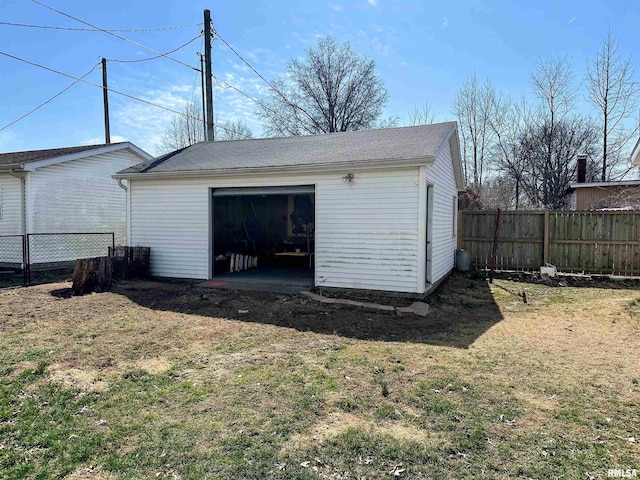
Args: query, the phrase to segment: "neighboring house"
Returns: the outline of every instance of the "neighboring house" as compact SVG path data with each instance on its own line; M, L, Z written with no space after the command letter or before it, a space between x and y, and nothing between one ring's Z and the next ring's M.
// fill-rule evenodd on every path
M229 260L237 253L257 257L257 269L297 263L306 267L315 286L423 293L446 276L454 266L458 192L464 188L456 123L442 124L306 136L200 143L119 172L114 178L127 179L128 244L151 247L151 273L155 276L207 280L229 271Z
M577 211L586 210L619 209L640 209L640 180L631 180L600 182L586 182L586 165L587 159L586 155L578 155L577 164L577 182L571 183L567 190L566 202L568 209ZM635 148L632 157L633 163L640 164L640 140Z
M111 176L116 172L152 158L149 154L129 142L6 153L0 154L0 236L36 233L113 232L117 243L126 243L126 227L125 192ZM0 262L12 263L5 257L10 254L21 256L17 251L10 253L6 243L0 243ZM36 254L43 258L32 258L32 261L47 262L47 258L42 257L44 250L40 249Z
M577 210L624 209L635 209L640 208L640 180L628 180L624 181L571 183L568 188L567 203L569 210Z

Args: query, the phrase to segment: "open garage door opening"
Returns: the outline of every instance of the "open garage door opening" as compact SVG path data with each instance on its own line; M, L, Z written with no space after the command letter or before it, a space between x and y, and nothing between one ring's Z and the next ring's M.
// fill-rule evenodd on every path
M315 253L315 199L314 186L296 186L290 187L246 188L221 188L212 190L213 230L213 279L233 282L253 282L307 286L313 285Z

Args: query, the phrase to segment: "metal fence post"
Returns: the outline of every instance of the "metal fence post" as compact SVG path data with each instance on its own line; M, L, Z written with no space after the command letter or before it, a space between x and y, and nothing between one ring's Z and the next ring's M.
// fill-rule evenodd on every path
M30 234L24 234L25 242L25 286L30 286L31 280L31 273L30 250Z

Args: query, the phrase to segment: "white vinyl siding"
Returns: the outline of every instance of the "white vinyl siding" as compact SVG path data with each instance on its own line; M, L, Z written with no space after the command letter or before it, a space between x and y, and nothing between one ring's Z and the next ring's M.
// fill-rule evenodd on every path
M342 178L348 171L305 175L269 175L222 178L204 177L188 179L136 179L130 181L130 245L151 246L151 271L154 276L205 279L210 277L210 188L300 185L315 185L315 206L316 210L315 233L315 281L318 286L413 292L419 292L423 285L419 280L419 200L420 168L411 168L355 171L354 184L347 183Z
M431 283L435 283L446 275L453 269L456 244L455 230L452 230L454 220L453 215L455 200L457 196L457 191L449 142L447 141L440 146L436 153L435 162L425 168L425 181L433 185L433 218L431 222L432 234L432 262Z
M14 177L7 173L0 173L0 235L13 235L22 233L22 210L21 206L22 202L21 182L18 178Z
M418 291L418 264L419 168L370 172L355 172L355 181L351 185L343 181L340 175L329 176L316 186L316 285L322 286L414 292Z
M116 244L126 243L126 194L110 176L141 161L128 151L121 150L87 157L57 164L41 167L29 173L27 188L28 194L27 209L29 233L89 232L114 232L116 236Z

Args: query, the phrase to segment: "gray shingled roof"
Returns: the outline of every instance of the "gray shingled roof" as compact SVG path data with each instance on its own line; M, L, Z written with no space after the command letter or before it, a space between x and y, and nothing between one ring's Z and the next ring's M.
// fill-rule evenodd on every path
M116 145L114 144L101 144L97 145L92 145L69 147L38 150L4 153L0 153L0 166L17 165L39 161L87 151L102 148L109 145Z
M144 173L210 171L227 171L232 169L306 166L332 164L337 162L354 163L366 161L387 161L424 158L433 155L455 126L455 121L429 125L316 135L199 143L186 148L131 167L117 174Z

